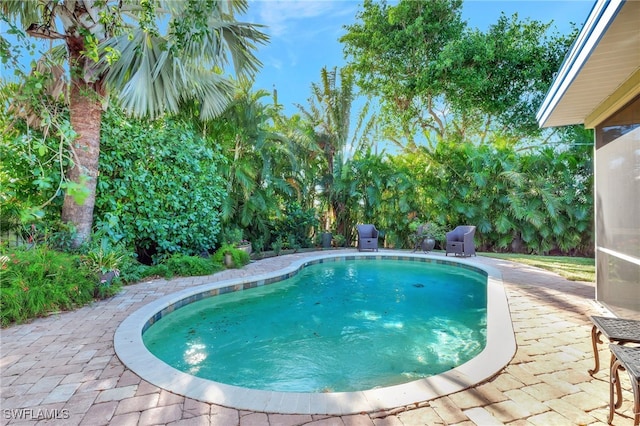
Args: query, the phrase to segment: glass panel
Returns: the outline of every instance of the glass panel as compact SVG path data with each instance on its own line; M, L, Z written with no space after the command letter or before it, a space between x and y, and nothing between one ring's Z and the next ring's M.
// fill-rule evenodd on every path
M596 128L596 142L597 148L595 156L596 172L596 201L597 287L596 298L622 317L640 317L640 97L636 97L633 101Z
M622 317L640 319L640 265L633 263L612 255L599 251L597 258L597 289L596 296L597 300L605 303L613 312Z
M597 243L599 247L603 247L640 259L640 127L615 141L596 151L596 191Z

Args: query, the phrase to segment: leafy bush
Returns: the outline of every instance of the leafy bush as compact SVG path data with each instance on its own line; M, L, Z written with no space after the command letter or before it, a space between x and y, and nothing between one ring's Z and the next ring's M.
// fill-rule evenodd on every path
M340 234L336 234L334 235L333 236L333 240L336 247L344 247L346 243L346 239L344 235Z
M99 275L105 274L113 271L119 274L119 268L126 258L131 256L122 243L117 244L113 244L107 236L94 235L92 241L89 246L87 253L82 256L82 261L90 270Z
M235 227L230 227L222 231L222 237L221 241L227 244L239 244L243 239L243 233L242 229Z
M167 279L171 278L175 275L166 264L147 265L134 261L135 262L128 263L122 266L120 273L120 279L125 283L129 284L139 282L146 278L162 277Z
M143 265L145 268L145 273L144 277L161 276L159 277L169 278L173 277L173 273L167 265L163 264L158 264L150 266Z
M278 237L271 245L273 251L276 256L280 255L281 252L284 244L281 237Z
M13 322L22 322L28 319L45 315L49 313L61 310L67 310L84 305L93 300L94 295L97 291L98 280L96 274L83 265L79 256L54 251L42 245L29 250L19 249L10 250L0 263L0 323L5 326Z
M124 263L121 268L120 277L125 283L134 283L150 277L161 277L169 279L175 276L199 276L212 274L222 269L222 264L213 258L204 258L197 256L190 256L182 254L175 254L166 258L160 263L153 265L145 265L134 260Z
M122 118L113 110L105 115L102 130L102 147L95 216L97 229L103 229L113 234L113 239L122 238L126 245L161 254L174 253L197 254L212 248L216 245L220 231L220 206L224 193L223 182L217 165L224 161L221 155L206 147L192 124L166 119L156 123Z
M174 254L166 260L165 264L172 274L180 276L199 276L212 274L221 268L213 263L211 259L197 256L190 256L182 254Z
M286 206L282 219L275 223L274 239L279 240L286 244L290 249L298 249L302 247L313 247L312 237L311 239L312 230L318 226L319 222L316 216L316 211L313 209L304 210L298 203L292 203Z
M264 250L265 246L265 237L258 237L254 239L252 243L252 247L255 251L257 255L261 255Z
M70 252L74 250L72 247L72 242L76 234L73 224L63 222L58 219L53 219L54 215L49 214L39 221L35 222L29 222L20 226L16 236L20 237L16 241L16 245L25 244L32 246L43 244L53 250Z
M122 282L126 284L130 284L139 282L146 278L153 277L158 277L171 278L173 275L169 269L165 264L150 265L146 265L137 261L133 256L129 258L125 258L123 262L120 266L120 273L119 277Z
M3 130L1 137L0 150L0 207L2 211L0 218L0 230L19 232L24 224L30 224L47 216L54 218L59 217L63 198L61 189L71 189L65 184L63 171L71 164L65 156L68 151L59 132L49 132L47 137L34 126L28 126L24 120L11 118L9 112L4 107L0 117ZM0 88L0 98L8 104L20 90L10 85ZM4 98L9 92L9 99ZM41 112L47 115L47 110Z
M250 262L250 258L249 254L244 251L237 248L230 244L223 244L214 254L212 257L212 261L220 265L224 265L225 254L228 253L232 256L233 264L231 267L235 268L239 268L249 263Z

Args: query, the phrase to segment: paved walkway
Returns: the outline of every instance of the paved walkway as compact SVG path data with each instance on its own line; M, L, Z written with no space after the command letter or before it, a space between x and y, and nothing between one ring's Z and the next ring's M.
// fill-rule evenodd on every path
M607 423L609 393L607 368L590 377L586 370L593 367L588 314L603 314L594 302L594 284L567 281L553 274L535 268L479 256L470 261L488 264L502 271L519 348L512 362L496 377L473 388L444 397L388 411L338 417L303 415L283 415L240 411L193 400L165 391L142 380L120 362L113 350L114 332L122 320L138 308L157 298L188 286L279 269L305 253L256 261L241 270L227 270L212 276L149 281L127 287L115 297L72 312L63 313L0 330L1 424L126 425L294 425L469 425L595 425ZM632 425L632 396L626 373L621 373L624 403L614 418L614 425ZM603 344L600 356L604 366L608 365L609 355Z

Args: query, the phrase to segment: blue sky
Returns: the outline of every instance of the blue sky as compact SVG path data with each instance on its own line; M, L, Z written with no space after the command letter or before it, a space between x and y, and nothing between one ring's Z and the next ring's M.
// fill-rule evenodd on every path
M343 25L353 24L362 0L249 0L249 9L246 16L239 16L238 20L267 25L263 30L272 37L270 43L258 48L257 56L264 64L254 83L254 90L265 89L271 92L275 86L278 92L278 99L288 115L298 112L295 104L306 105L312 83L319 82L321 68L325 66L329 69L345 65L342 48L338 40L345 32ZM529 18L547 23L553 21L552 28L562 33L568 33L571 28L570 23L575 23L581 28L596 0L463 0L463 18L470 27L485 30L498 19L502 11L508 16L517 13L520 19ZM11 78L13 72L0 65L0 77ZM46 47L45 43L31 38L42 48ZM6 28L0 26L0 31L5 32ZM25 57L25 67L28 62Z
M251 0L247 16L238 19L266 25L265 32L271 36L270 44L259 48L257 55L263 63L263 67L256 79L253 89L277 89L279 103L283 105L288 115L298 111L294 104L306 105L312 82L319 82L321 68L325 66L329 69L345 65L339 37L345 33L343 26L353 23L360 4L360 0ZM571 30L570 22L581 28L596 0L465 0L463 6L463 18L470 27L485 30L498 19L502 11L509 17L516 12L521 20L527 18L547 23L553 21L552 28L561 33L567 33Z

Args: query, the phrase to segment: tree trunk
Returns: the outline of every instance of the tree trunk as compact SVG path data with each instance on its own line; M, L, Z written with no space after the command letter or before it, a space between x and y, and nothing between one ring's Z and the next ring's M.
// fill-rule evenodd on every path
M100 132L102 109L100 100L101 96L100 83L87 83L80 77L72 77L69 101L70 105L70 124L78 136L72 143L74 166L69 170L67 178L70 182L83 185L88 194L86 198L82 204L78 204L70 193L65 194L61 217L63 221L73 224L76 230L73 246L78 247L89 239L92 229L93 213L96 197L96 188L98 173L98 163L100 151ZM75 55L71 52L71 63L79 59L80 54Z

